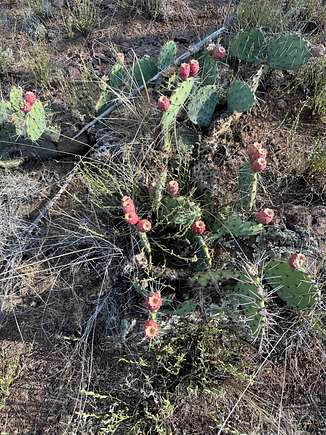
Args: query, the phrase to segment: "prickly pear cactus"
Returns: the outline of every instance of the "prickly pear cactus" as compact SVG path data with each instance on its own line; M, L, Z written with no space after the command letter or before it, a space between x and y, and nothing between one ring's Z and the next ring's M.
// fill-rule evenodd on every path
M153 196L152 207L155 212L159 212L158 211L161 205L164 192L166 185L167 177L168 173L167 170L163 170L160 175L156 184L154 194Z
M267 48L267 58L269 66L275 69L280 69L291 70L296 69L306 63L309 58L310 54L308 43L298 35L289 33L278 36L269 41Z
M229 112L233 113L234 112L246 112L250 110L253 106L255 102L255 95L250 86L246 83L240 80L235 80L237 81L232 82L228 91L227 104Z
M177 48L177 47L174 41L167 41L163 46L161 49L159 57L159 70L163 70L169 66L174 64L176 58Z
M302 270L293 270L286 261L273 260L265 267L264 275L268 281L269 285L276 291L278 295L288 306L302 310L310 309L315 305L319 298L319 290L312 276Z
M205 127L209 126L217 104L218 102L218 98L217 87L214 85L210 85L199 88L195 94L191 98L187 110L189 118L192 122L200 127Z
M135 62L132 69L132 82L138 87L144 84L154 77L157 74L158 70L156 62L154 62L151 58L147 57L143 57L143 58Z
M173 126L176 120L177 115L182 107L185 103L191 92L194 84L193 78L189 78L182 82L178 87L173 94L170 99L171 104L168 110L163 114L162 119L162 124L163 132L165 133L170 130Z
M8 118L10 114L10 103L6 101L0 101L0 126L8 121Z
M115 91L117 91L123 88L127 77L127 71L125 66L120 62L116 62L116 63L112 68L109 79L109 87Z
M253 172L249 162L245 164L240 168L239 184L240 196L240 202L243 209L247 211L251 211L253 209L255 202L257 191L258 177L258 173Z
M46 124L45 113L44 108L42 103L38 100L33 104L32 109L26 116L26 128L27 136L33 141L37 141L42 136L46 129Z
M261 289L261 284L259 279L250 279L246 276L242 275L234 289L234 293L239 299L241 307L244 312L246 316L246 324L250 327L251 331L254 336L259 336L263 331L266 320L265 300L258 289Z
M226 235L230 235L236 237L244 238L260 234L263 229L263 225L253 222L243 221L236 213L232 213L227 219L223 221L220 229L211 236L210 240L216 240Z
M160 209L160 223L168 225L180 226L184 228L190 228L194 221L198 220L201 216L201 210L199 206L188 198L186 197L180 196L178 197L167 197L163 199L161 208Z
M204 86L211 85L215 85L219 78L219 66L217 61L204 49L197 57L200 64L200 71L201 84Z
M240 60L247 62L256 64L260 62L260 57L262 53L265 39L263 31L258 30L250 31L239 32L233 39L230 44L229 49L231 56L236 57Z

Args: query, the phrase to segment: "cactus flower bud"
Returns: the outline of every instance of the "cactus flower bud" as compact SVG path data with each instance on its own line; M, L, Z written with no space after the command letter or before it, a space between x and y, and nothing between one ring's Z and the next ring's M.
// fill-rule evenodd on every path
M155 292L151 294L150 294L146 300L145 299L145 304L151 312L152 311L158 311L162 305L163 301L160 292Z
M35 102L37 99L36 95L33 92L29 91L27 92L26 92L24 96L24 100L30 104L32 106Z
M254 143L248 146L247 151L247 153L251 162L252 162L260 158L265 158L266 160L267 155L267 151L263 148L261 144L257 142Z
M134 202L133 201L130 197L126 196L124 196L121 200L121 206L125 214L126 213L136 213L135 208Z
M194 222L191 228L194 233L197 234L201 235L204 234L206 230L206 226L204 222L200 220L198 220Z
M179 194L179 185L177 181L173 180L171 181L169 181L167 185L167 190L170 195L174 197L178 196Z
M226 52L225 48L223 46L219 45L216 45L212 52L212 57L216 60L223 60L225 58Z
M163 112L166 112L169 108L171 103L170 102L169 98L165 96L160 96L157 102L157 109Z
M193 59L189 61L190 69L190 76L192 77L196 77L198 74L200 69L199 62L197 60Z
M305 261L306 258L304 254L300 253L293 253L295 254L291 254L289 258L289 266L293 269L301 269L304 267Z
M262 157L255 160L251 163L251 167L252 171L257 172L261 172L265 170L267 166L267 162L265 158Z
M179 68L179 76L182 80L186 80L190 75L190 64L186 63L182 63Z
M273 221L274 217L274 212L272 209L266 208L262 210L255 213L255 217L257 222L261 224L267 225L269 224Z
M160 329L158 324L155 320L151 319L149 320L148 320L144 323L144 327L145 335L149 338L153 338L156 336L157 336L159 329Z
M151 222L145 219L142 219L137 223L137 227L140 232L144 232L145 233L150 231L152 227L152 226Z
M21 110L25 113L29 113L32 109L32 105L28 102L26 101L25 100L22 104Z
M125 214L125 219L127 223L131 225L135 225L139 222L139 218L137 214L134 212L130 212Z

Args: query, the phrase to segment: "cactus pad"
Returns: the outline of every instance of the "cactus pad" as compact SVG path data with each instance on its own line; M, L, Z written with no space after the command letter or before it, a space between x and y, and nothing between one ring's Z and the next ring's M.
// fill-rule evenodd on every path
M308 61L310 53L308 43L304 39L297 35L293 34L283 34L272 39L269 43L267 49L267 53L268 63L272 68L277 69L293 70L298 68Z
M33 141L37 141L42 136L46 129L46 125L45 114L44 108L41 102L38 100L33 104L32 109L26 116L26 128L27 136Z
M266 316L264 313L265 303L264 298L257 293L257 288L261 286L261 285L258 279L256 283L254 280L250 280L245 276L243 274L234 289L235 294L239 299L242 308L246 316L247 323L250 328L253 335L256 336L260 335L263 329L266 320Z
M189 118L192 122L200 127L205 127L209 126L217 104L218 102L218 98L217 89L215 85L209 85L204 87L199 88L196 93L192 96L187 109Z
M239 272L235 270L234 271L224 269L226 270L209 271L205 272L201 272L194 275L190 280L201 287L205 288L206 287L211 287L222 281L227 281L237 279L239 276Z
M240 201L242 208L247 211L251 211L255 203L256 195L257 191L258 177L258 173L253 172L249 162L245 164L240 168L239 184L240 196Z
M132 69L132 80L133 82L137 87L142 85L147 82L151 79L156 75L158 70L156 62L154 62L151 58L147 57L143 57L143 58L135 62Z
M196 270L204 270L211 267L212 265L212 259L210 254L209 249L205 241L202 236L198 235L194 235L194 240L196 247L196 255L198 259L196 265Z
M312 308L318 300L319 296L319 290L311 275L301 270L293 270L286 261L272 260L266 267L265 272L265 276L272 288L276 291L278 295L288 306L302 310L304 310Z
M10 112L10 108L11 104L6 101L0 101L0 126L6 122L7 122Z
M197 58L200 64L200 71L201 83L203 86L212 85L216 84L219 78L219 66L217 61L205 50L199 53Z
M164 132L168 132L173 125L176 119L178 113L182 107L185 103L191 92L194 84L193 78L189 78L181 83L178 87L173 94L170 99L171 104L168 110L163 114L162 119L162 127Z
M163 46L161 49L159 57L159 69L162 70L175 63L177 48L177 47L174 41L167 41Z
M263 225L252 222L243 221L237 214L233 213L223 222L223 226L216 232L212 235L211 240L216 240L225 235L231 234L234 237L240 237L244 238L252 236L261 233L263 229Z
M181 196L177 197L166 197L162 202L162 206L160 210L160 219L164 224L171 225L179 225L184 227L189 228L195 220L198 220L201 216L201 210L199 206L188 198L186 197Z
M239 80L235 80L237 81L232 82L229 89L228 94L227 103L229 112L246 112L251 109L255 102L255 96L252 90L248 84Z
M230 43L229 49L231 56L236 57L240 60L251 63L260 63L260 56L264 46L264 34L261 30L256 30L252 31L239 32Z
M12 110L17 111L18 111L21 109L23 102L23 92L21 88L14 86L11 88L10 97L10 102Z

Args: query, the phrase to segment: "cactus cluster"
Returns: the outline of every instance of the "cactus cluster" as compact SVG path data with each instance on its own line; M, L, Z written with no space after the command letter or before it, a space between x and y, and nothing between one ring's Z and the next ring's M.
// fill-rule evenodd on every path
M15 132L18 137L23 137L34 142L39 140L44 134L51 130L47 127L45 110L42 103L33 92L26 92L25 95L21 88L13 86L10 92L9 102L4 100L0 101L0 127L4 129L7 127L9 132L10 126L14 127Z

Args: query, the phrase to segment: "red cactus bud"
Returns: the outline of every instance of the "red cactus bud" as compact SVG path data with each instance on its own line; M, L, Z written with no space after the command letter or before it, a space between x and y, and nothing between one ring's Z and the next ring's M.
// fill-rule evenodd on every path
M157 109L163 112L166 112L169 108L171 103L170 102L169 98L165 96L160 96L157 102Z
M125 214L126 213L136 213L135 208L134 202L133 201L130 197L126 196L124 196L121 200L121 206Z
M32 105L28 102L26 101L25 100L22 104L21 110L25 113L29 113L32 109Z
M171 181L169 181L167 185L167 190L170 195L174 197L179 195L179 185L177 181L173 180Z
M255 172L261 172L265 170L267 166L267 162L265 158L262 157L255 160L251 163L251 169Z
M152 227L152 226L151 222L145 219L142 219L137 223L137 227L140 232L144 232L145 233L150 231Z
M252 162L260 158L265 158L265 160L267 156L267 152L262 146L262 144L256 142L248 146L247 151L247 153L249 157L251 162Z
M195 234L199 234L200 235L204 234L206 230L206 226L204 222L200 220L198 220L194 222L191 228L192 228L192 230Z
M162 305L163 301L160 292L155 292L149 295L149 297L145 300L145 304L151 312L152 311L158 311Z
M179 75L182 80L185 80L189 77L190 73L190 64L186 63L182 63L179 68Z
M144 327L145 335L149 338L153 338L157 335L160 328L158 324L155 320L151 319L149 320L148 320L144 323Z
M225 58L226 52L225 48L223 46L219 45L218 45L213 49L212 54L213 58L217 60L223 60Z
M306 259L305 255L301 253L293 253L295 254L291 254L289 258L289 264L292 269L301 269L305 266L304 265Z
M139 222L139 218L137 214L134 212L130 212L125 214L125 219L127 223L131 225L135 225Z
M197 60L193 59L189 61L190 69L190 76L192 77L196 77L198 74L200 69L199 62Z
M272 209L266 208L262 210L255 213L255 217L257 222L265 225L269 224L273 221L274 217L274 212Z
M36 95L33 92L29 91L27 92L26 92L24 96L24 100L30 104L32 106L35 102L37 99Z

